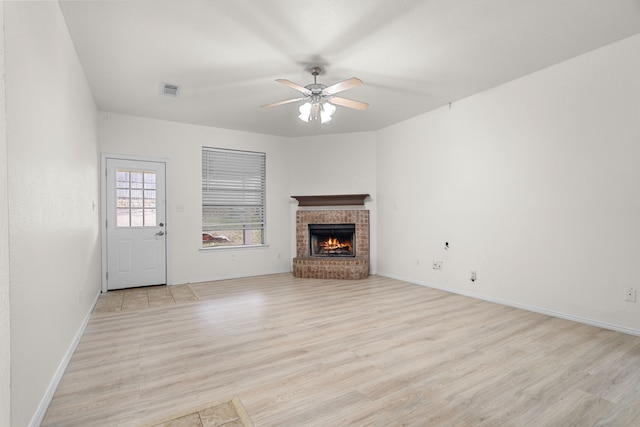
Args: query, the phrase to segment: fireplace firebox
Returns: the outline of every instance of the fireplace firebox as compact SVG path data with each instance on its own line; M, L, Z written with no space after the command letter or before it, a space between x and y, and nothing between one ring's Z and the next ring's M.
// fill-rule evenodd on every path
M309 254L313 257L355 257L355 244L354 239L356 228L355 224L308 224L309 234Z

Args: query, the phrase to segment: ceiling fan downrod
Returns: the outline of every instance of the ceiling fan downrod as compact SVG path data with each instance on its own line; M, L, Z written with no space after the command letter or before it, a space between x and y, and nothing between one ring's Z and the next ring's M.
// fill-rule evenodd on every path
M317 77L321 72L322 71L320 67L316 66L314 67L313 67L309 70L313 76L314 78L314 85L317 84Z

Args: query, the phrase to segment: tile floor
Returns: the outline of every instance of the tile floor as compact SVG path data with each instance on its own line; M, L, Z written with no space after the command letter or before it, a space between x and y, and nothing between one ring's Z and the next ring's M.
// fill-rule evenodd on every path
M168 421L153 425L152 427L252 427L253 425L237 397L230 401L222 403L204 408L185 415L179 416Z
M146 308L154 307L199 300L198 296L194 292L188 284L182 285L165 286L167 285L144 287L110 291L101 295L94 309L94 313L103 313L136 310Z

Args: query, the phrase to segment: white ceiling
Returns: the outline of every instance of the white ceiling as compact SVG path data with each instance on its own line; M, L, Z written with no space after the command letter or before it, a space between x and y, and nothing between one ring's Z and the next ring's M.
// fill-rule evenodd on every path
M374 131L466 97L640 32L640 0L205 0L96 0L92 1L59 1L99 110L281 136L303 136L334 133ZM264 104L297 97L299 93L274 81L283 77L304 86L314 81L307 69L318 64L324 69L317 82L328 85L354 76L363 80L365 84L339 95L371 104L367 111L354 111L339 106L331 124L303 123L297 119L297 103L267 109L259 108ZM176 99L160 95L160 82L179 84L181 93Z

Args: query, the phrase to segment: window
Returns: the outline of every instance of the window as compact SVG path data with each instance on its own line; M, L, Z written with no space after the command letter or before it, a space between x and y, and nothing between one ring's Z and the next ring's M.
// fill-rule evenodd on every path
M119 169L116 172L117 188L117 227L156 227L156 173L151 171L127 170Z
M265 171L266 157L265 153L243 151L202 147L202 243L204 247L259 245L264 243L265 215Z

